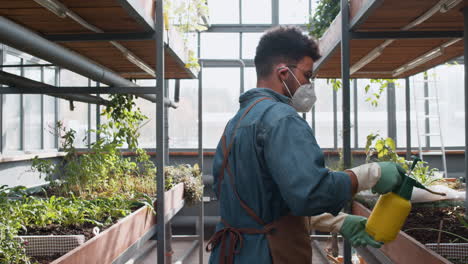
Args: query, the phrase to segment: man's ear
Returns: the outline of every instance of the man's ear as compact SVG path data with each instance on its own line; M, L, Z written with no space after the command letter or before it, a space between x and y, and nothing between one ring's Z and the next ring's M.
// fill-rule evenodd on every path
M278 72L281 79L281 80L285 80L287 78L286 74L287 75L289 71L288 70L287 66L284 64L281 64L277 65L276 71Z

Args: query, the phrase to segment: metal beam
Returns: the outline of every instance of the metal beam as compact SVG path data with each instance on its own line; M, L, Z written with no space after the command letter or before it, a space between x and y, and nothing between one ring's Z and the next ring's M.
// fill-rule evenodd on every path
M147 2L143 1L121 0L117 0L117 1L127 12L134 20L142 26L143 26L145 31L153 31L154 29L154 21L152 21L151 16L145 16L141 14L140 13L140 12L144 13L145 8L140 8L139 4L143 4Z
M154 32L141 32L139 33L90 33L68 34L55 34L43 35L44 38L50 41L57 42L85 42L94 41L92 42L101 41L129 41L150 40L154 40Z
M459 38L463 37L463 31L389 31L387 32L351 32L351 38L354 39L424 39L445 38Z
M359 11L355 16L349 23L350 23L350 25L349 29L351 30L355 28L364 22L369 16L373 11L375 9L381 4L385 1L383 0L370 0L365 3L365 6L361 7Z
M0 94L55 94L53 95L62 94L66 94L70 95L75 94L87 94L91 93L108 94L137 94L135 95L144 94L155 94L154 87L92 87L56 87L47 85L47 86L38 87L29 85L15 85L11 87L2 87L0 90ZM0 83L3 79L3 71L0 74Z
M468 128L468 116L466 113L468 113L468 68L466 62L464 65L464 72L465 92L465 147L465 177L466 189L466 193L468 193ZM468 36L468 7L463 8L464 22L464 36ZM464 38L464 59L468 58L468 39ZM468 219L468 199L465 199L465 218Z
M204 64L201 62L200 67L198 86L198 146L198 161L199 167L203 176L204 165L203 142L203 87L202 83L203 77L203 70ZM199 205L198 228L197 234L199 237L199 263L204 263L203 259L204 257L204 245L203 247L204 239L204 203L203 198ZM201 196L204 197L204 191Z
M45 39L34 32L15 23L9 20L4 17L0 17L0 38L4 44L8 45L36 57L41 58L57 65L68 69L93 80L99 82L112 86L133 87L139 86L123 78L114 72L79 54L72 52L61 46ZM156 100L155 95L141 95L142 98L155 102Z
M351 166L351 157L350 112L350 40L350 36L349 32L350 28L349 21L349 7L348 0L341 0L341 15L342 13L341 22L341 64L342 86L342 93L343 129L342 133L343 137L343 164L345 169L350 168ZM344 264L351 264L351 244L346 239L344 245ZM346 212L351 212L351 200L345 208Z
M267 24L262 24L254 25L256 24L236 25L228 25L216 24L218 25L213 25L208 29L204 32L228 33L262 33L270 29L275 24L271 25ZM307 27L308 26L301 24L297 24L294 26L297 26L306 31Z
M164 115L165 109L163 100L165 96L164 67L164 27L163 10L164 0L155 1L155 17L154 26L156 33L155 42L156 40L156 65L155 72L157 72L156 92L158 93L156 104L156 113L160 118L156 118L156 166L158 171L156 180L157 184L157 189L161 195L158 195L156 204L157 204L157 216L157 221L158 225L157 232L157 263L162 264L166 263L165 257L166 241L165 242L166 234L165 202L164 192L165 188L165 179L164 175L165 163L165 148L164 141L165 137L164 130Z
M5 85L14 86L12 87L0 87L0 94L46 94L52 96L58 97L63 99L76 101L88 103L92 103L106 105L110 102L102 98L96 96L84 94L66 94L61 91L62 88L55 87L51 85L46 84L32 80L16 75L1 71L0 72L0 83ZM48 93L47 91L52 91L52 93ZM28 92L24 90L30 90Z
M405 77L405 96L406 116L406 158L407 160L411 160L411 114L410 93L410 84L409 77Z
M233 60L225 59L201 59L198 61L203 63L205 68L214 67L237 67L241 66L246 67L255 67L254 61L251 59L242 59L244 60L236 59L231 59Z
M397 135L396 114L396 104L395 85L393 82L389 82L387 89L387 111L388 133L388 137L393 138L396 144L397 139Z

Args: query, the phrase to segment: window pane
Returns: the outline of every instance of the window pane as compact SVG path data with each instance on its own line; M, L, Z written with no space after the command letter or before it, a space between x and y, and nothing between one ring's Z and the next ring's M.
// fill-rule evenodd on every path
M169 109L169 136L170 134L169 145L170 148L198 148L198 80L180 80L180 100L177 109ZM169 96L172 100L174 96L175 81L171 81L169 92Z
M21 95L11 94L9 95L3 95L3 115L2 119L3 125L2 137L3 147L5 152L19 150L21 149L20 111L21 101ZM5 54L3 65L17 65L21 64L21 59L17 57L13 56L9 54ZM14 74L20 75L21 73L20 68L4 68L4 71Z
M279 0L279 24L304 24L308 23L309 19L308 20L309 14L309 0Z
M429 72L429 79L434 84L429 86L429 96L435 96L437 92L439 99L440 119L440 127L437 119L435 118L430 119L431 125L431 133L439 133L439 127L442 128L442 137L444 145L450 147L456 146L460 147L464 147L465 143L465 122L464 118L465 114L464 109L464 69L463 65L442 65ZM431 137L431 147L440 147L440 137ZM437 111L436 102L429 101L433 107L430 107L430 115L437 115Z
M315 89L317 97L317 101L315 105L315 129L314 133L318 143L321 148L333 148L334 139L333 137L334 133L333 120L333 90L330 84L329 85L325 79L315 79Z
M337 144L338 149L342 149L343 147L343 107L342 109L343 103L343 90L342 88L337 91L337 138ZM355 129L354 110L354 85L352 81L350 83L350 107L351 105L350 114L350 123L351 121L350 127L351 129L350 134L351 144L351 148L355 148L355 134L354 127Z
M86 103L77 102L73 102L74 109L72 111L71 107L70 102L66 100L60 99L60 119L63 124L67 130L72 129L76 131L75 141L74 143L76 148L87 148L86 141L88 126L88 108ZM88 86L88 80L87 78L70 71L66 70L61 70L60 74L60 86Z
M240 68L205 68L203 71L203 99L204 105L203 109L204 131L203 139L205 148L216 148L218 142L226 124L231 117L235 114L239 107L238 102L238 98L240 94Z
M239 33L202 33L201 38L201 58L206 59L239 59Z
M41 119L41 95L23 95L24 104L23 102L24 110L24 117L25 145L24 150L34 150L41 149L42 128ZM39 67L30 67L24 69L24 77L33 80L37 81L41 81L41 71Z
M245 59L254 59L256 51L256 48L262 35L262 33L243 33L242 38L243 45L242 52L242 57Z
M239 24L239 0L214 0L208 1L209 11L209 18L211 24Z
M398 80L395 85L396 105L396 112L397 134L397 138L396 142L398 148L406 148L407 141L406 130L406 112L405 99L406 101L405 92L405 80ZM411 144L413 148L418 148L417 128L417 124L415 118L415 114L414 101L412 96L410 92L410 118L411 140Z
M55 98L50 96L44 95L44 149L56 149L55 142ZM50 67L44 67L44 82L51 85L55 85L55 69Z
M248 89L256 88L257 84L257 80L256 71L254 67L249 67L244 69L244 87L245 91L250 90Z
M44 95L44 149L55 149L55 98L50 96Z
M242 0L242 24L271 24L272 11L271 8L271 0L254 0L256 1L248 0Z
M140 125L140 129L139 146L143 148L149 148L154 149L156 146L156 104L144 99L136 99L136 104L141 110L144 115L148 118ZM156 80L152 79L150 80L137 80L136 83L141 86L156 86Z
M9 95L3 95L3 133L2 137L4 146L4 151L12 151L21 149L21 133L20 126L21 128L20 119L20 109L21 95L11 94Z
M88 126L88 119L87 121L88 113L88 108L86 103L77 102L73 102L74 110L71 110L69 101L60 99L60 119L67 131L68 130L72 129L76 131L74 145L77 148L87 148L86 141Z
M25 150L34 150L41 149L41 139L42 135L41 118L41 95L24 95L23 99L24 101L24 112L25 146Z
M371 84L368 79L358 79L357 83L358 87L357 91L358 93L358 143L360 148L364 148L366 144L367 136L372 133L374 134L377 133L383 137L387 137L388 133L387 112L387 95L385 91L383 92L378 101L377 107L372 106L370 102L366 102L366 99L374 92L372 91L377 91L380 85L378 84ZM365 93L365 88L367 84L370 84L370 88L369 93Z

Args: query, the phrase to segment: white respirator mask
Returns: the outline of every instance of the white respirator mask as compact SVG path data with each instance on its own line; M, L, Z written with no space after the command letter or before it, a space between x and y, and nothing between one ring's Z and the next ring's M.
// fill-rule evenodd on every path
M297 112L308 112L311 110L317 99L314 87L311 83L307 84L300 84L300 83L292 71L287 67L281 67L283 68L287 68L299 85L300 85L293 96L289 88L283 80L282 81L288 92L291 99L290 103L292 107L296 109Z

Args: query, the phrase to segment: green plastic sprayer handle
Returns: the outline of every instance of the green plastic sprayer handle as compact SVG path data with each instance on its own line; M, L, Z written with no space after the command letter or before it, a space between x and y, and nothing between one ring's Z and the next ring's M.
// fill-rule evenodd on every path
M414 158L413 159L413 162L411 166L410 171L412 171L415 167L418 161L420 161L422 160L418 157L414 155L410 157Z

